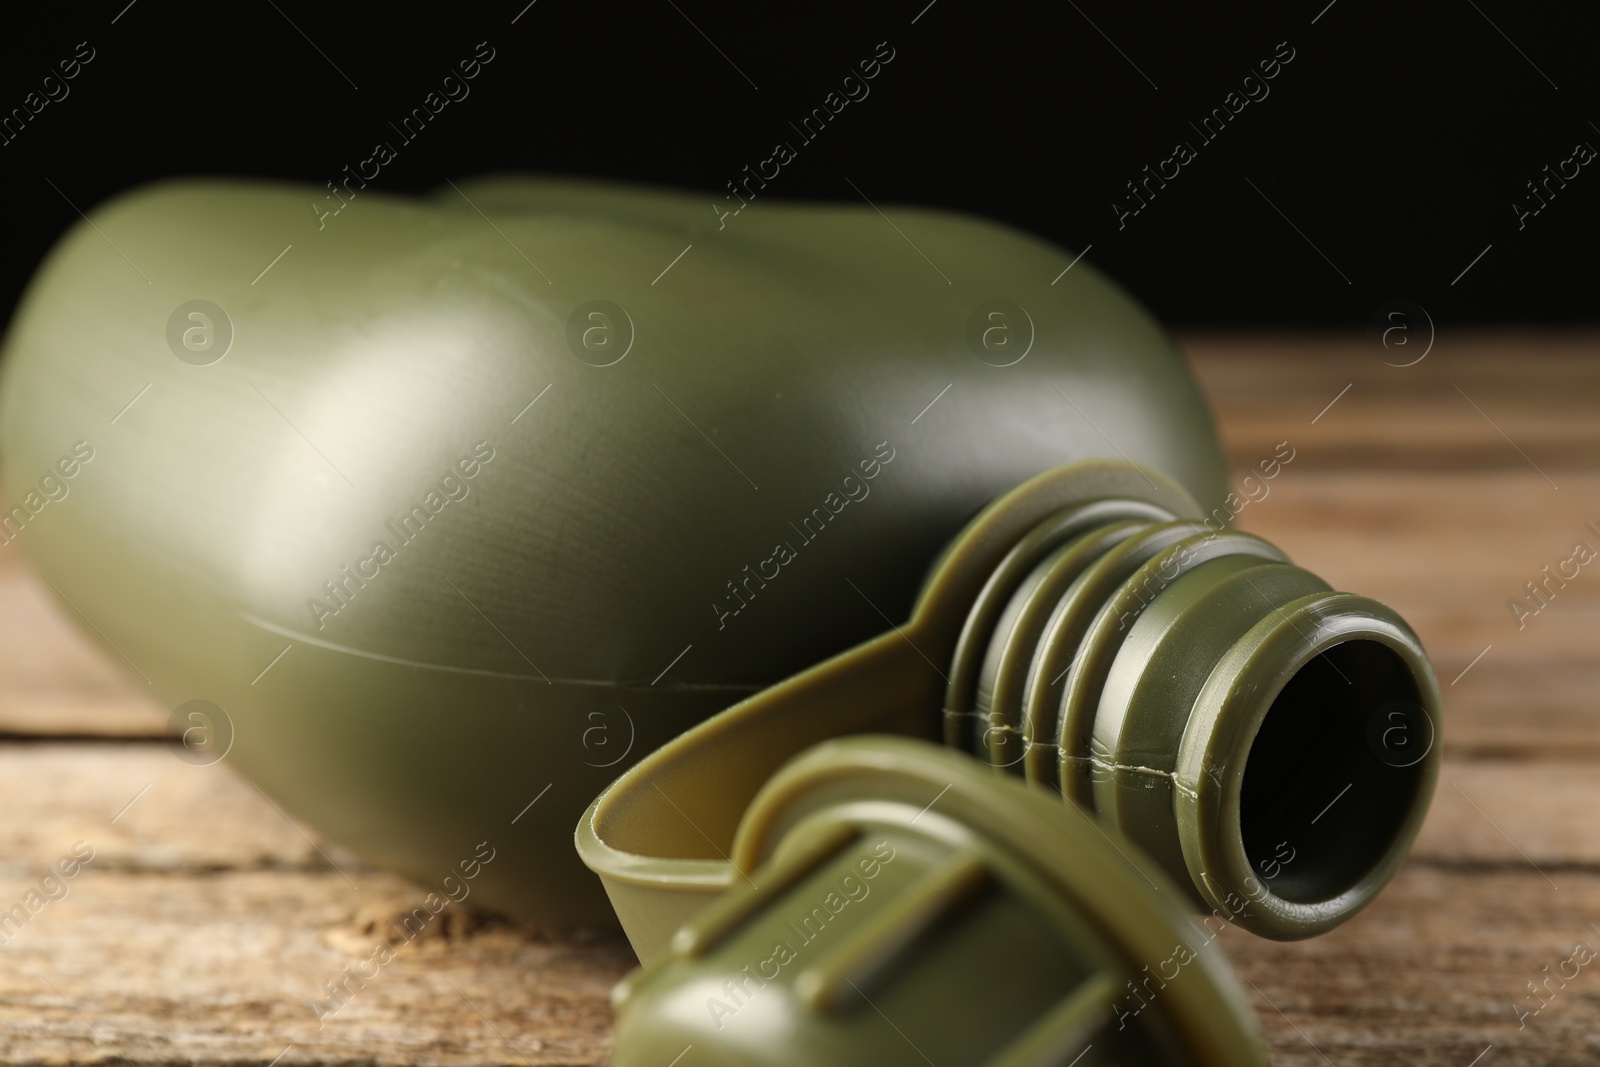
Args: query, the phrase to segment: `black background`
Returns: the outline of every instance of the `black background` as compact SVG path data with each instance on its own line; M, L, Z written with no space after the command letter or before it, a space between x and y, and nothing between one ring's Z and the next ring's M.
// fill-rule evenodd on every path
M1362 327L1377 306L1401 298L1425 305L1439 325L1591 319L1600 166L1588 166L1520 230L1512 204L1543 168L1568 158L1580 140L1600 148L1594 51L1600 20L1593 5L1544 7L1485 0L1395 5L1349 0L1222 6L900 0L876 5L657 0L627 5L555 0L397 7L259 0L226 5L120 0L16 16L0 35L0 112L10 112L83 40L96 51L61 101L47 105L1 153L7 205L3 292L7 316L34 265L77 213L134 184L175 174L222 173L324 182L356 162L483 40L496 59L372 184L392 192L430 189L449 177L516 169L633 179L707 189L707 221L727 182L758 161L884 40L896 58L768 187L766 196L858 201L931 204L1003 219L1088 255L1173 325ZM1190 128L1285 40L1296 56L1252 103L1122 230L1110 205L1126 182L1194 136Z

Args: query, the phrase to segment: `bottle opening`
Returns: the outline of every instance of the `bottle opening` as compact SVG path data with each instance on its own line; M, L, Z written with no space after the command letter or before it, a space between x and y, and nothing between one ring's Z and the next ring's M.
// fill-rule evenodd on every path
M1291 676L1272 703L1250 747L1240 793L1240 832L1252 873L1271 894L1302 906L1335 899L1357 885L1386 858L1404 832L1427 780L1427 755L1434 742L1433 724L1423 708L1424 698L1410 664L1393 648L1375 640L1351 640L1326 649Z

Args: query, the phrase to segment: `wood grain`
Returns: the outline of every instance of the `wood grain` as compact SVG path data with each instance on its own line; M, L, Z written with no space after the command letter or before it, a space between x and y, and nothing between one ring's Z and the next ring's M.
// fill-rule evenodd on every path
M1276 945L1230 929L1221 938L1252 996L1278 1064L1356 1066L1403 1063L1443 1067L1594 1064L1600 1046L1600 967L1584 968L1541 1007L1527 989L1584 943L1600 948L1600 665L1600 571L1580 575L1522 627L1506 602L1570 549L1600 517L1600 365L1584 362L1596 336L1515 334L1441 338L1423 362L1397 369L1366 339L1195 335L1185 339L1239 477L1286 440L1296 455L1239 519L1337 586L1385 599L1411 621L1431 651L1446 695L1441 789L1410 863L1378 902L1346 926L1315 941ZM385 920L417 904L426 892L307 835L225 766L194 767L173 758L162 740L167 713L81 639L49 589L0 551L0 909L20 899L77 840L94 848L94 859L0 951L0 1059L7 1063L271 1064L593 1064L605 1061L612 1023L607 990L632 964L626 945L614 940L548 940L452 905L421 938L393 943L395 958L336 1014L323 1020L309 1003L386 935Z

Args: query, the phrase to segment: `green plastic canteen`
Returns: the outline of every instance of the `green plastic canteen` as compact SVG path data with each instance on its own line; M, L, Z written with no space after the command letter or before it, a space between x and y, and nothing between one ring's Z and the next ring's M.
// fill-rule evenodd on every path
M890 733L943 741L1005 774L1081 805L1163 867L1196 905L1266 937L1295 940L1324 932L1363 909L1399 869L1427 811L1437 776L1438 686L1417 637L1393 611L1365 597L1335 591L1259 538L1200 521L1187 493L1159 474L1119 460L1071 464L1031 479L983 510L940 557L908 621L720 714L645 757L598 797L575 831L579 854L600 875L636 952L648 962L683 925L740 880L730 852L744 812L778 767L811 744L852 733ZM1041 837L1031 847L1047 854L1061 845Z
M370 860L432 885L494 848L473 884L474 901L546 927L615 923L611 906L570 845L572 824L607 783L641 757L732 704L737 719L795 684L777 685L907 617L930 566L976 514L1047 471L1113 455L1111 496L1145 502L1130 522L1228 516L1224 465L1203 400L1159 326L1089 265L1016 230L935 211L806 205L760 202L728 219L699 196L595 183L509 177L459 183L431 198L227 180L164 182L103 204L65 235L36 274L9 330L0 389L0 541L27 555L86 633L170 708L187 743L198 701L207 711L195 763L223 757L289 813ZM1285 675L1288 637L1251 656L1250 684L1282 685L1309 717L1349 724L1357 706L1391 688L1431 710L1431 677L1392 633ZM1425 802L1433 764L1424 760L1371 826L1342 820L1343 799L1322 822L1370 845L1282 867L1307 908L1373 856L1377 875ZM1344 760L1294 728L1268 728L1277 755L1245 778L1252 837L1276 849L1275 812L1299 812L1285 792L1331 781ZM679 925L680 858L689 860L697 907L728 882L701 838L606 838L648 869L634 926ZM1225 822L1251 717L1223 714L1196 766L1227 771L1192 798L1123 760L1100 770ZM798 735L745 769L697 764L705 794L687 808L723 844L762 783L807 740ZM910 734L939 735L943 700L927 679L949 669L956 641L916 632L934 667L876 719L917 713ZM963 619L1001 556L955 550L976 569L940 614ZM1191 833L1208 864L1243 866L1226 829ZM1002 701L986 747L1011 752L1016 709ZM982 736L985 708L955 703L946 719ZM1285 609L1331 650L1341 626ZM1352 679L1360 699L1323 684L1334 667ZM1208 866L1225 899L1239 872ZM629 806L626 784L607 795L613 815ZM879 727L841 714L836 732Z
M986 772L978 762L924 741L867 736L822 743L784 766L761 791L740 824L731 855L739 883L674 937L667 951L617 986L616 1067L919 1063L1028 1067L1125 1063L1262 1065L1268 1062L1253 1016L1214 942L1227 925L1221 918L1192 919L1165 873L1114 841L1077 807Z

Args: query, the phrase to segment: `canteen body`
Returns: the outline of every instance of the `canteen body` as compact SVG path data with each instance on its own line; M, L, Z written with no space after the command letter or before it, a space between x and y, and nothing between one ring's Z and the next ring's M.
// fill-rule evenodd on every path
M621 186L509 176L459 183L428 199L240 181L175 181L137 190L99 207L63 237L35 276L6 338L0 416L5 496L0 539L29 558L86 632L189 731L194 707L210 707L201 747L250 779L289 815L360 855L452 897L470 868L472 900L542 926L611 925L611 907L572 849L572 826L592 798L630 764L699 721L904 619L940 550L985 503L1041 471L1094 456L1133 460L1166 473L1209 511L1223 503L1226 473L1207 408L1172 344L1148 314L1086 261L1004 226L931 210L758 202L729 218L702 196Z

